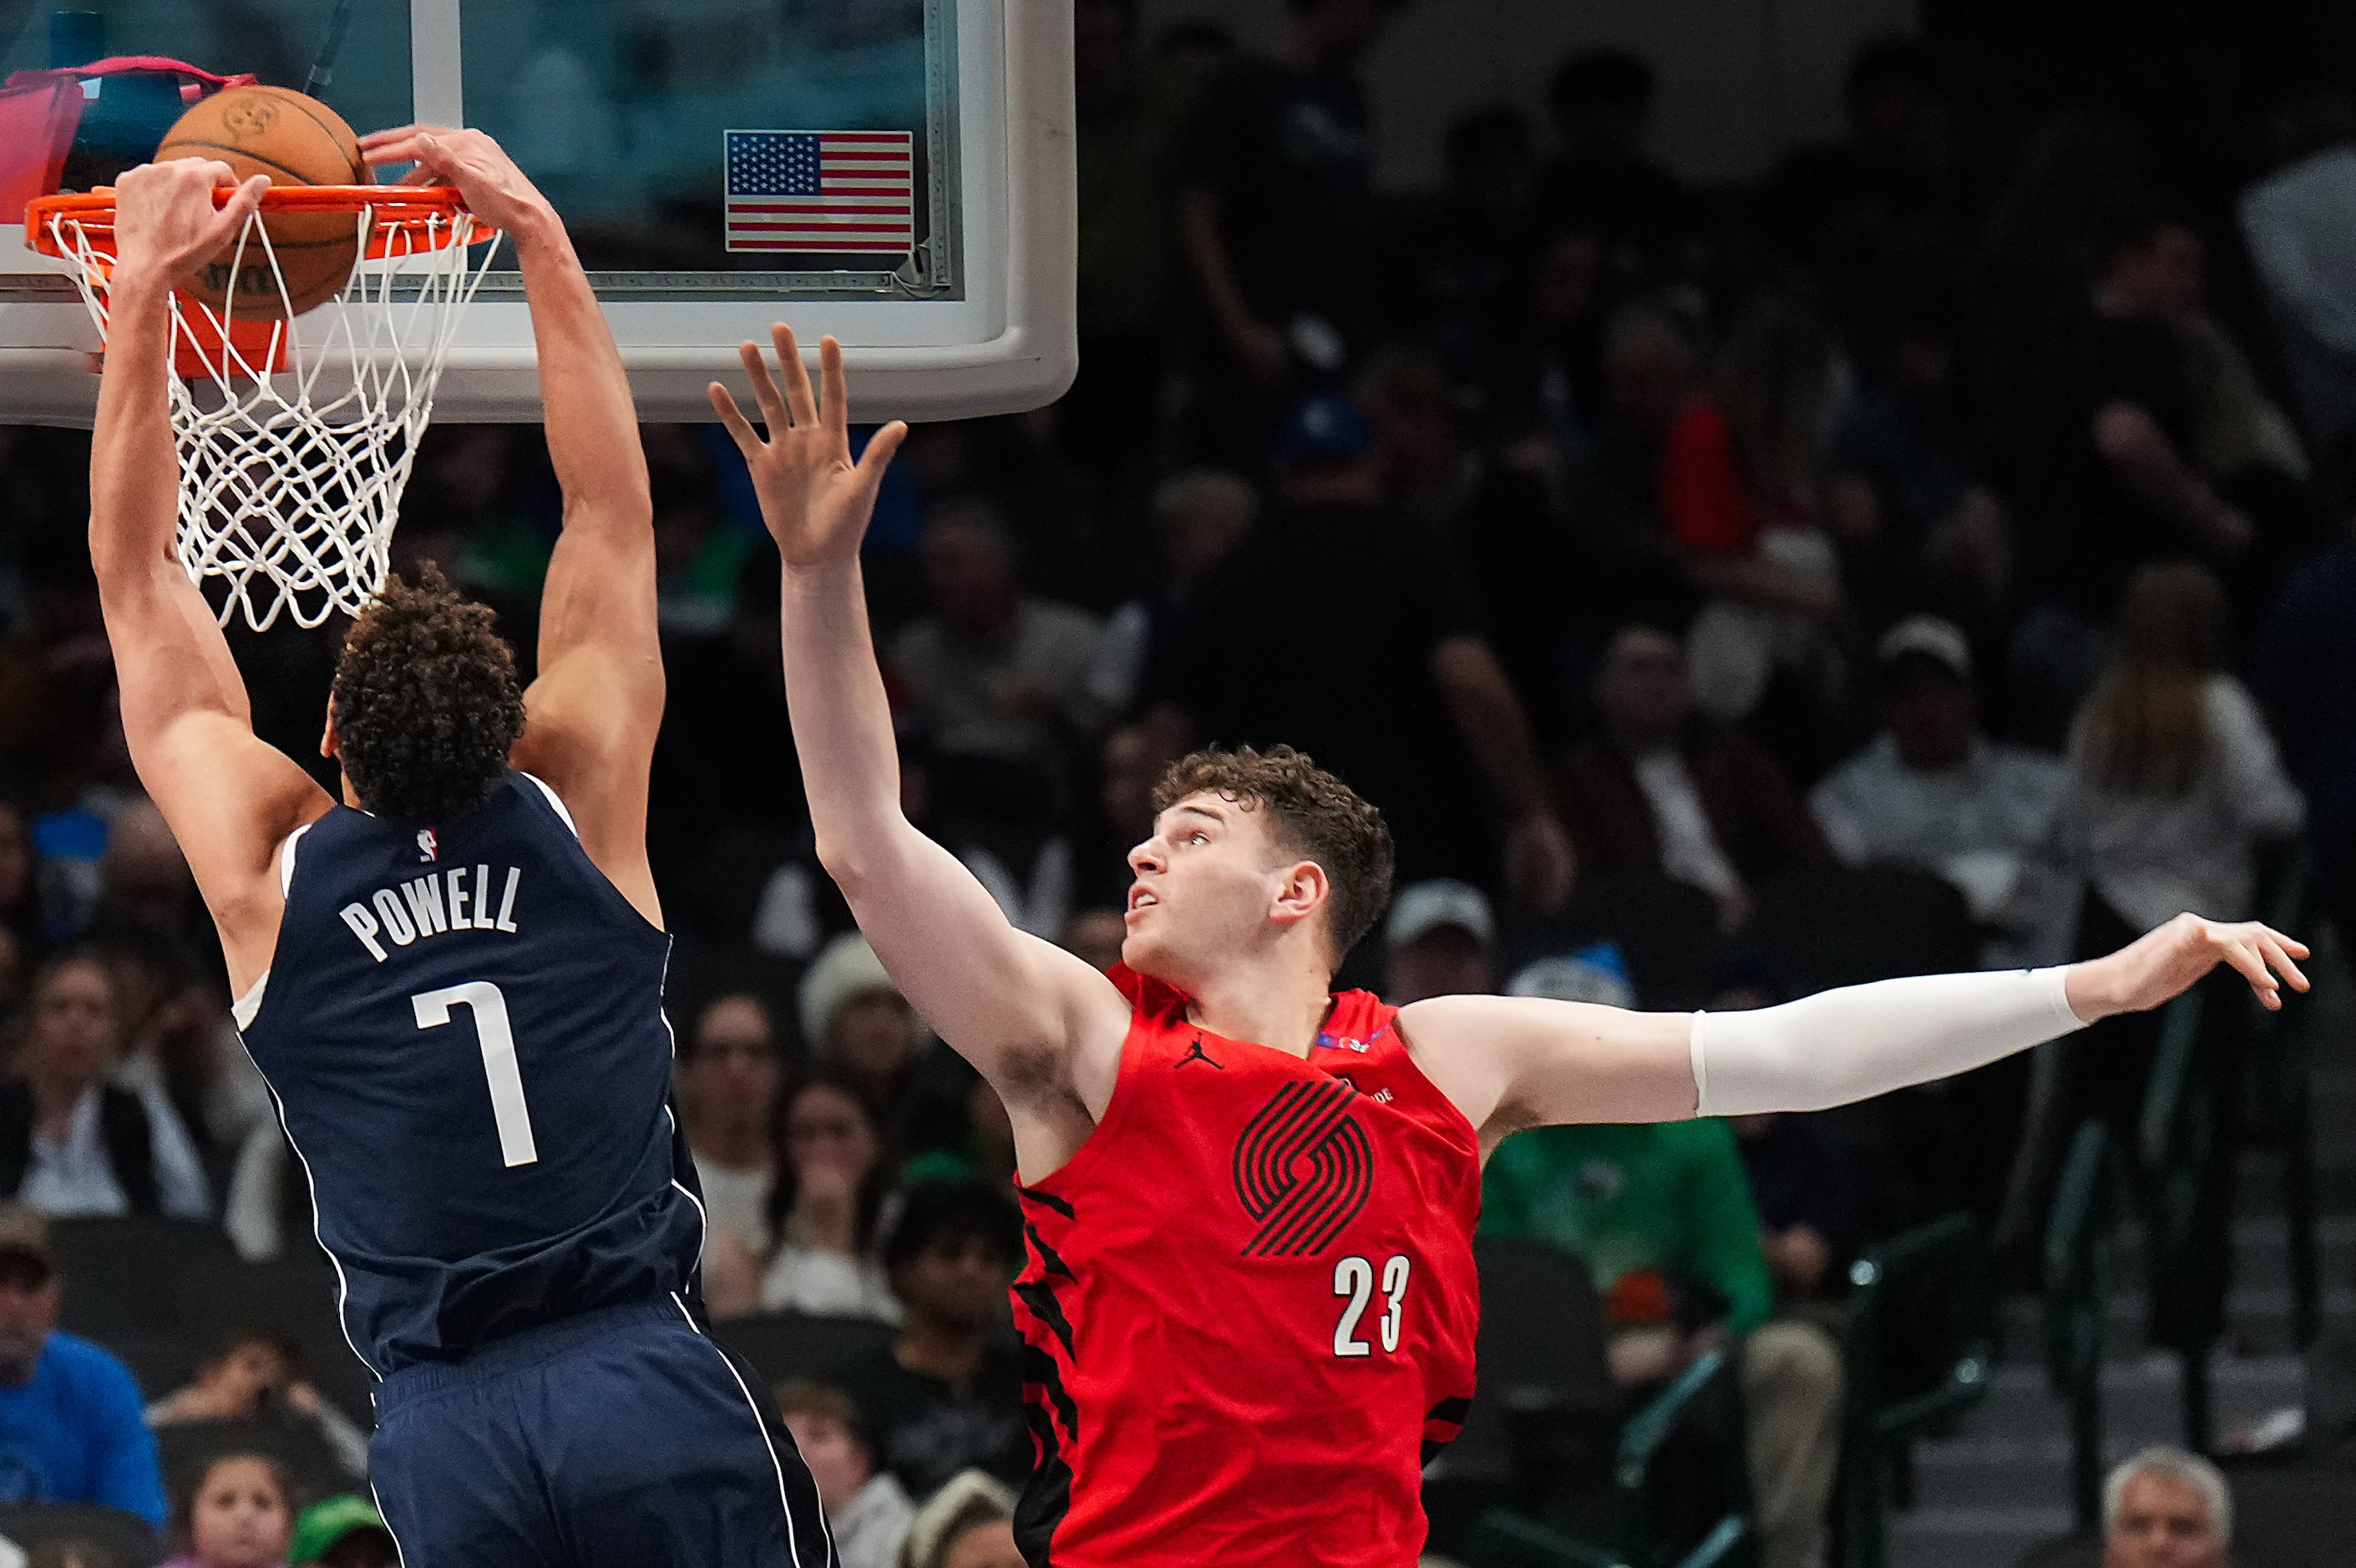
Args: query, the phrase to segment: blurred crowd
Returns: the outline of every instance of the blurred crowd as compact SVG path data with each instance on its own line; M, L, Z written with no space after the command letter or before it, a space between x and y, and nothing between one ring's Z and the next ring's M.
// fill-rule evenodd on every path
M1562 61L1540 120L1500 105L1449 129L1444 189L1407 198L1374 187L1360 61L1396 5L1295 0L1265 54L1204 23L1142 36L1125 0L1077 0L1080 382L1044 411L916 429L887 481L863 559L913 818L964 860L1018 925L1108 966L1119 958L1129 846L1148 836L1159 771L1194 744L1290 741L1382 807L1399 847L1400 896L1344 976L1396 1001L1469 988L1640 1005L1771 1006L1799 980L1745 936L1767 889L1835 868L1897 868L1951 890L1979 963L2002 967L2107 951L2184 909L2244 918L2269 854L2308 840L2345 931L2356 897L2356 553L2347 529L2356 467L2356 107L2328 93L2286 100L2232 223L2185 205L2123 120L2072 108L2036 126L1996 180L1966 178L1937 61L1903 39L1863 47L1846 74L1846 132L1740 189L1696 189L1646 155L1653 69L1611 49ZM851 1565L1011 1563L1007 1499L1031 1458L1003 1296L1023 1252L1004 1111L901 998L815 860L777 667L777 568L734 451L713 426L648 429L670 697L655 763L649 841L672 929L679 1107L708 1200L712 1312L870 1318L891 1332L838 1380L779 1391ZM218 951L177 848L129 771L83 541L86 435L0 428L0 1194L49 1217L154 1213L214 1221L251 1261L311 1248L302 1172L231 1028ZM1484 1232L1559 1243L1587 1261L1612 1325L1614 1377L1646 1389L1710 1343L1742 1339L1766 1563L1814 1561L1837 1450L1840 1371L1824 1314L1879 1215L1860 1195L1862 1150L1838 1118L1751 1118L1738 1125L1551 1129L1514 1140L1490 1168ZM423 441L395 549L494 605L526 665L558 501L536 432L447 425ZM1987 1147L1947 1196L2028 1235L2051 1167L2039 1131L2140 1104L2138 1069L2088 1075L2063 1058L2004 1067L1949 1107ZM334 627L235 637L264 736L315 759ZM1701 909L1708 943L1684 986L1645 988L1595 890L1650 890ZM38 1327L45 1255L0 1244L0 1313ZM278 1561L294 1518L284 1484L251 1466L221 1485L275 1495L285 1525L260 1557L191 1547L209 1568ZM2212 309L2207 274L2220 258L2256 282L2257 309ZM150 1389L149 1424L247 1397ZM2148 1027L2120 1020L2105 1061L2147 1060ZM23 1354L0 1368L0 1449L11 1415ZM284 1366L242 1372L237 1389L294 1386Z

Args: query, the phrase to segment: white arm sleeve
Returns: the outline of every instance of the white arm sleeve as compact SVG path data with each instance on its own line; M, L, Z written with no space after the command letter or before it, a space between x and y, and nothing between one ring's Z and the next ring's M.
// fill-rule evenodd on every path
M1690 1048L1699 1116L1821 1110L1968 1071L2083 1027L2065 998L2064 967L1903 978L1837 989L1762 1010L1696 1014Z

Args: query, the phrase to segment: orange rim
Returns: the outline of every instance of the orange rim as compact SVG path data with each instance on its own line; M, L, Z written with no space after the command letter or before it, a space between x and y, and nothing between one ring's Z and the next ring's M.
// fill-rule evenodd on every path
M262 212L372 214L366 260L416 253L421 239L436 248L449 244L458 216L466 213L471 221L470 243L490 238L497 230L468 213L454 187L355 186L275 186L263 192L259 207ZM56 239L53 223L73 223L90 240L103 241L112 237L115 208L114 188L104 186L91 192L39 197L27 205L25 217L27 240L36 251L53 257L70 259ZM233 187L222 187L214 191L216 206L226 205ZM409 242L397 251L391 247L396 235Z

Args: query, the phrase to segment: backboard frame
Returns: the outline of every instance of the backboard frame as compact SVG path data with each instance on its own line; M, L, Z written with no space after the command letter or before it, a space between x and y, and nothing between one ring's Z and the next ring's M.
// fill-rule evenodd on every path
M1070 5L1064 0L949 0L956 31L956 181L962 298L781 297L792 284L775 274L749 274L741 294L728 298L728 276L656 298L626 298L631 274L595 274L642 417L651 421L703 421L711 417L704 389L713 379L737 383L736 344L766 340L771 321L789 320L807 346L830 332L843 341L856 420L958 418L1035 408L1061 394L1076 372L1075 289L1076 230ZM0 421L88 426L95 413L97 336L63 268L23 246L21 226L0 226ZM541 408L527 305L496 275L468 311L442 381L434 418L452 422L537 422ZM426 123L464 123L463 0L411 0L412 74L416 118Z

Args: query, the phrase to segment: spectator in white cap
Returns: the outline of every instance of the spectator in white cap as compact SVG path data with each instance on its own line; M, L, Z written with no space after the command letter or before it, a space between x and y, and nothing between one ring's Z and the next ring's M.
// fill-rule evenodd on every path
M1384 998L1397 1007L1439 996L1491 993L1496 988L1494 920L1490 901L1478 888L1453 880L1431 880L1410 884L1398 894L1385 928L1387 957Z
M862 1096L884 1140L885 1157L893 1162L953 1136L962 1123L962 1100L967 1078L960 1062L931 1049L934 1040L863 937L852 932L836 937L822 949L802 979L798 996L799 1020L809 1054Z
M1847 864L1906 866L1940 875L1956 886L1990 938L1983 957L1990 967L2010 967L2038 959L2040 944L2059 941L2063 882L2039 851L2049 840L2063 801L2065 772L2059 759L1990 741L1978 728L1975 672L1968 642L1961 630L1944 619L1916 614L1889 631L1879 649L1886 728L1878 737L1819 784L1809 799L1812 812L1837 856Z
M2227 1568L2232 1523L2232 1500L2222 1473L2207 1460L2174 1446L2152 1446L2140 1451L2115 1468L2106 1478L2104 1495L2104 1568Z

